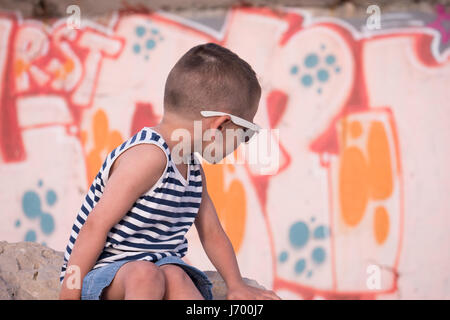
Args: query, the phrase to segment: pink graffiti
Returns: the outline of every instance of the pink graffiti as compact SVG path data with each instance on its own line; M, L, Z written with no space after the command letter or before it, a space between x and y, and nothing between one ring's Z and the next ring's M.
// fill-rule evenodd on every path
M103 31L97 30L93 27L87 27L77 30L68 29L64 24L59 24L48 30L38 23L31 21L23 21L15 16L2 14L0 18L0 42L5 45L1 49L0 74L1 78L0 95L0 149L3 161L7 162L24 160L26 156L21 135L21 130L26 129L19 126L17 115L17 107L20 99L26 97L30 99L44 95L60 97L70 111L73 120L67 124L67 134L75 134L68 128L74 125L79 128L82 110L90 107L96 89L97 79L103 59L115 59L119 56L124 44L124 40L118 37L106 35ZM53 125L49 122L40 125Z

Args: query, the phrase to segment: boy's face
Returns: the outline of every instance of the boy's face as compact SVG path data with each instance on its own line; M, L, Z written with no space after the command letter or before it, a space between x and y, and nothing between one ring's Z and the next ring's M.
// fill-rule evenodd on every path
M216 163L220 161L231 153L235 151L240 144L248 140L249 132L247 128L237 125L230 120L229 116L222 116L210 121L206 127L213 130L216 129L213 139L206 139L203 144L204 145L203 152L203 158L211 163ZM259 106L259 99L258 102L250 108L246 114L240 115L236 114L236 116L240 117L252 123ZM208 142L212 140L212 142Z

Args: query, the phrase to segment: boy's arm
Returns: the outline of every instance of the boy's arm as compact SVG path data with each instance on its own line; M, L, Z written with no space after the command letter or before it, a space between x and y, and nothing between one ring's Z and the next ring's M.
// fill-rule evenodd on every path
M195 224L202 245L208 257L224 280L228 288L227 299L244 299L248 300L267 299L281 299L272 291L259 289L246 285L241 276L233 247L228 237L222 227L218 217L213 203L208 193L206 186L206 180L202 167L201 169L203 185L203 191L202 200Z
M103 193L98 202L89 214L78 235L66 267L75 266L80 273L80 288L70 288L66 284L66 280L71 276L66 272L62 285L59 299L81 299L81 288L84 277L92 268L97 260L104 246L108 233L113 226L121 220L137 199L154 185L160 177L165 167L166 161L166 157L163 151L157 146L147 144L135 146L126 151L126 157L122 157L120 163L110 175L107 182Z

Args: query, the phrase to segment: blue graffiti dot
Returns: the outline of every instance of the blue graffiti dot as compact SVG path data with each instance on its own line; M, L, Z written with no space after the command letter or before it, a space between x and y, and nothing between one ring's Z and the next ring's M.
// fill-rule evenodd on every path
M328 81L329 75L328 71L324 69L320 69L317 73L317 78L318 76L319 81L324 82Z
M336 67L335 70L336 73L339 73L341 69L339 68L341 67Z
M145 60L148 60L149 58L149 56L147 54L145 57Z
M27 191L24 195L22 199L22 207L25 214L28 218L33 219L37 217L41 214L41 202L39 197L38 194L33 191Z
M298 66L295 65L291 67L290 72L293 76L294 75L298 73Z
M48 205L51 206L56 202L57 198L56 192L53 190L48 190L46 194L46 200Z
M314 222L316 220L315 217L311 217L311 222Z
M41 178L38 182L38 186L41 187L43 184L43 182Z
M291 226L289 233L289 238L292 245L293 246L297 248L301 248L301 247L305 246L309 239L309 229L307 225L305 223L301 222L297 222Z
M146 48L150 50L154 48L156 44L154 40L152 39L150 39L146 41Z
M319 247L318 247L314 249L312 253L312 257L313 261L317 264L321 264L324 262L325 258L325 251L323 248Z
M309 270L307 273L307 277L310 278L311 277L313 272L311 271L313 270Z
M158 34L159 32L159 30L155 28L154 28L150 31L154 34Z
M144 35L146 31L146 30L143 26L140 26L136 27L136 33L138 37L140 37L144 36Z
M298 260L296 264L295 265L295 273L297 274L301 274L304 270L306 267L306 260L302 258L303 259Z
M334 55L327 55L325 59L326 63L329 65L335 64L333 63L337 60L336 59Z
M15 226L16 227L20 227L21 223L22 222L18 219L17 221L16 219Z
M133 49L133 51L137 54L140 52L141 48L139 44L134 44Z
M321 94L322 93L322 89L320 88L318 88L317 91L318 94Z
M42 242L43 247L44 246L47 246L46 242Z
M162 37L160 37L160 41L163 41L165 39Z
M25 237L25 241L34 242L35 242L37 238L36 233L34 230L30 230L26 233Z
M316 239L324 239L329 236L329 231L327 227L323 225L316 227L313 233L313 237Z
M307 87L311 86L313 82L313 78L309 75L304 75L301 79L302 84L306 87Z
M311 68L315 67L318 63L319 59L317 55L315 54L310 54L305 58L304 63L306 67Z
M288 259L288 253L286 251L282 251L284 252L281 252L279 256L279 260L282 264L284 262Z
M41 229L46 235L51 234L54 230L54 221L53 217L49 214L48 213L44 213L41 218L40 227L41 225Z
M320 50L325 50L326 46L323 44L321 44L320 48L322 49Z

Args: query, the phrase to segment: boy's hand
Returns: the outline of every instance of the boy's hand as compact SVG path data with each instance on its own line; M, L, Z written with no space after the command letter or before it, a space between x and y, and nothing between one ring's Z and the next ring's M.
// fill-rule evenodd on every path
M59 296L60 301L61 300L81 300L81 289L69 289L61 288Z
M272 291L255 288L244 283L238 286L230 288L227 293L227 300L280 300L282 299Z

